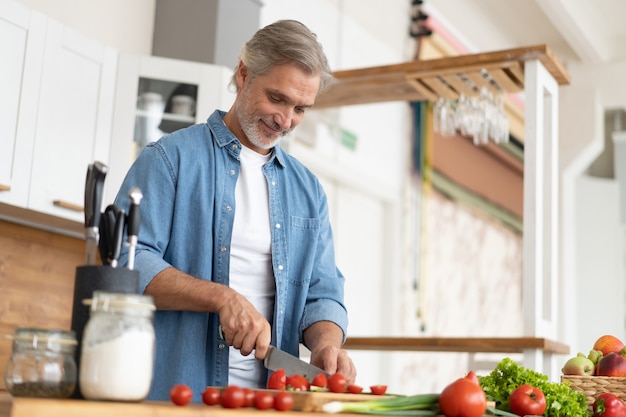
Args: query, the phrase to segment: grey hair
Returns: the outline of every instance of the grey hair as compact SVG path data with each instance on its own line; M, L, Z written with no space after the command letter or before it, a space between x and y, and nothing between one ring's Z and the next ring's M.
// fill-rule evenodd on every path
M252 77L267 74L273 67L285 64L294 64L310 75L320 75L320 85L318 95L334 80L325 54L321 45L317 39L316 34L312 32L303 24L294 20L280 20L259 30L255 34L245 45L239 55L239 60L250 70ZM236 78L237 68L235 69L229 85L236 87Z

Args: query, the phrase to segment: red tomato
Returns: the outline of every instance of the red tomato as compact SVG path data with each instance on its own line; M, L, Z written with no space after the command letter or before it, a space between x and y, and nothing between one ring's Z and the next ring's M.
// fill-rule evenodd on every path
M220 398L220 404L225 408L229 408L233 409L242 407L245 402L245 397L244 390L240 387L236 385L228 385L222 392Z
M328 387L331 392L338 393L342 393L346 391L346 385L347 381L345 376L340 373L335 373L328 378Z
M244 407L252 407L254 404L255 392L250 388L245 387L247 388L243 388L244 396Z
M519 416L524 416L528 415L541 416L545 412L546 406L546 400L544 394L540 389L528 384L523 384L515 389L511 394L509 399L511 411Z
M374 385L369 387L372 394L377 395L382 395L386 393L387 387L386 385Z
M479 385L479 381L477 376L474 371L469 371L467 375L464 377L467 379L478 385Z
M278 411L288 411L292 409L294 403L294 399L290 393L285 391L277 392L274 398L274 408Z
M621 417L626 416L626 405L623 400L619 397L613 394L609 393L602 393L596 397L595 401L593 405L593 417Z
M202 394L202 398L203 402L207 405L215 405L219 404L220 400L220 390L214 387L207 387Z
M316 375L312 381L310 385L322 388L326 388L327 386L328 380L326 375L322 373Z
M268 380L267 387L269 389L280 390L284 390L286 387L286 371L283 369L278 369L271 374Z
M309 381L302 375L298 374L294 374L286 378L286 384L287 388L290 388L295 391L308 391L310 387Z
M447 386L440 395L439 400L439 406L442 414L448 417L481 417L485 414L487 406L486 401L486 396L481 387L470 380L466 378L460 378Z
M172 387L169 394L171 400L175 405L179 406L183 406L188 404L191 400L193 396L193 393L190 387L184 384L177 384Z
M363 387L353 384L349 384L347 387L348 392L352 393L353 394L359 394L363 391Z
M257 409L262 410L266 410L272 408L274 404L274 397L272 393L267 391L256 391L254 398L254 404Z

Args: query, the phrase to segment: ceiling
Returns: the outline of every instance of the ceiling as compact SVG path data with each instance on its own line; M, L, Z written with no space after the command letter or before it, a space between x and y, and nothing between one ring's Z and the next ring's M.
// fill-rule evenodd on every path
M570 64L597 65L626 61L626 1L622 0L441 0L425 0L422 8L437 25L446 28L452 36L466 48L467 53L485 52L539 44L547 44L557 57L567 68Z

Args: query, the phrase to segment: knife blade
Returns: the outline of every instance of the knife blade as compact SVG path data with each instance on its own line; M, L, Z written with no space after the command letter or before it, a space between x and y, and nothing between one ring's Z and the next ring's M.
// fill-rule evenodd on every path
M87 170L84 200L85 229L86 247L86 265L95 265L98 250L100 221L102 196L105 177L108 170L107 166L99 161L96 161L89 165Z
M310 382L319 374L325 374L327 377L331 375L323 370L273 346L270 346L267 354L264 360L264 366L268 369L274 371L283 368L287 375L299 374L307 378Z

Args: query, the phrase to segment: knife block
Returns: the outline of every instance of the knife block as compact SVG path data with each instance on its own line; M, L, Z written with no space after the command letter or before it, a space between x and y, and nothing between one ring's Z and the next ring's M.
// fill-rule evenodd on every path
M78 343L76 350L75 357L77 368L77 379L76 388L71 398L83 398L80 392L79 383L81 349L83 333L84 328L90 316L90 307L83 304L83 300L92 298L94 290L118 293L130 293L137 294L139 291L139 271L120 267L116 268L106 265L83 265L76 268L75 276L71 324L71 328L76 334L76 339Z

